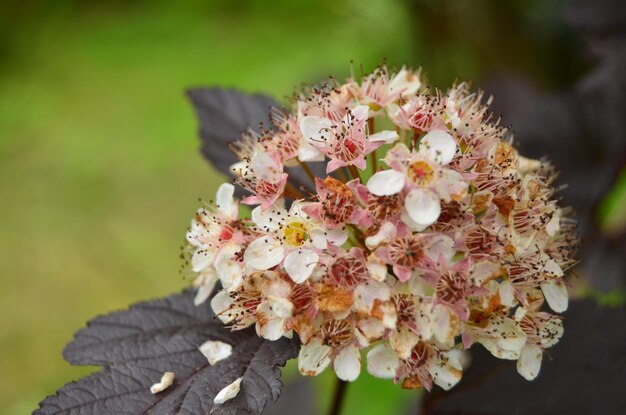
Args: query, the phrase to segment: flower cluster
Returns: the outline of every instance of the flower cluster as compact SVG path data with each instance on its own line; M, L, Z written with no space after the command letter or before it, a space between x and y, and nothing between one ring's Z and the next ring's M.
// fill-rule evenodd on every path
M567 309L568 295L562 275L572 265L575 246L574 223L556 203L553 169L545 162L523 158L513 147L511 133L492 119L481 93L472 93L464 82L444 92L426 87L420 72L403 68L392 76L385 66L362 78L307 88L296 95L292 113L272 112L272 125L260 133L248 132L233 146L241 161L232 167L236 184L251 193L241 202L253 206L250 217L241 218L232 183L221 185L215 201L196 212L187 236L191 253L190 266L196 274L197 304L207 300L219 280L222 289L210 300L216 315L233 330L255 326L257 334L270 341L296 334L302 344L298 364L301 374L315 376L331 365L338 377L349 382L358 377L364 352L368 371L374 376L393 379L406 388L431 388L434 383L447 390L460 380L465 360L462 352L477 342L499 359L516 360L519 373L529 381L539 374L543 351L557 342L564 331L559 313ZM292 185L284 167L299 165L310 175L312 192ZM326 177L315 177L310 167L323 162Z

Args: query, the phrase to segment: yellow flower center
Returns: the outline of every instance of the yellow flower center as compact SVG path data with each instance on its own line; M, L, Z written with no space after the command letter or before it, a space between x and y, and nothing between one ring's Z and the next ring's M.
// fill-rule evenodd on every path
M408 166L408 175L411 181L417 185L423 186L431 182L433 178L434 172L431 166L427 162L423 161L417 161Z
M307 241L309 237L307 227L303 222L295 221L287 224L284 230L284 242L290 245L298 247L303 245Z

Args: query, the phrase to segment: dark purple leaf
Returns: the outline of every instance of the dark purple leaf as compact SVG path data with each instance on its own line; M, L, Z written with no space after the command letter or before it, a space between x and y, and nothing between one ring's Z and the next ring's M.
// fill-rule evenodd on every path
M278 367L298 354L298 341L285 339L273 342L266 341L258 337L253 329L231 332L216 319L208 303L196 307L193 303L193 292L187 291L166 298L137 304L125 311L120 311L96 318L88 323L87 328L80 330L64 352L64 358L75 365L102 365L102 370L78 381L66 385L41 403L36 415L71 414L234 414L241 412L260 414L267 402L278 399L282 385ZM233 355L211 367L197 347L207 340L219 340L233 345ZM213 405L213 399L218 392L239 377L243 377L240 392L235 398L221 405ZM165 371L175 372L174 384L156 396L150 393L150 386L159 381Z
M239 160L230 149L229 145L240 138L243 132L250 128L254 131L260 132L260 125L269 130L273 129L270 119L271 108L282 108L279 104L270 97L262 94L249 95L234 89L227 90L219 88L199 88L187 90L187 94L195 109L199 124L199 134L202 142L201 149L203 154L216 170L231 177L230 166ZM296 188L304 187L310 191L314 190L306 173L299 167L285 168L289 175L289 181ZM325 163L310 163L310 167L316 176L325 177Z
M259 133L261 124L266 128L271 128L270 115L271 107L281 108L279 104L269 96L260 94L250 95L234 89L206 88L188 89L187 94L195 109L199 124L199 134L202 142L201 149L204 156L209 160L216 170L231 177L230 166L239 160L229 147L230 143L237 140L249 128Z
M624 386L626 375L626 332L623 328L626 321L626 308L616 308L600 307L590 300L573 301L565 315L565 332L561 341L546 354L538 378L529 383L516 373L515 363L496 359L483 349L478 347L472 349L472 364L459 384L449 392L440 391L426 396L425 410L421 413L431 415L508 415L514 414L553 415L621 414L626 412L626 397Z

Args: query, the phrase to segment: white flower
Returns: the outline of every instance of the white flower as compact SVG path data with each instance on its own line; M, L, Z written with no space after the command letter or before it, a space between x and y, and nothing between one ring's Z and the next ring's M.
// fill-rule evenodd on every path
M407 194L405 200L405 208L411 221L417 225L426 226L430 225L436 221L441 211L440 200L458 199L466 193L467 185L459 173L455 171L444 167L449 164L456 155L457 145L455 140L449 133L441 131L431 131L422 138L417 152L410 152L404 144L399 144L389 151L385 160L391 169L378 172L369 179L367 186L369 192L377 196L386 196L396 194L407 188Z
M207 209L201 208L197 213L186 236L188 241L195 249L191 259L192 271L201 273L195 285L199 288L196 304L202 303L212 291L217 279L221 280L223 286L230 289L235 289L242 282L242 270L240 265L233 259L235 254L242 249L240 245L243 240L242 231L238 222L238 204L233 200L234 186L225 182L218 189L214 208Z
M322 226L311 219L302 209L302 205L298 202L294 202L289 211L278 205L274 205L268 209L262 210L259 206L252 211L252 219L265 234L252 242L247 248L244 254L244 259L247 266L254 269L265 270L275 267L284 261L284 266L287 273L294 282L301 283L307 280L313 272L319 260L318 249L326 249L328 243L343 244L347 238L347 232L342 230L325 230Z

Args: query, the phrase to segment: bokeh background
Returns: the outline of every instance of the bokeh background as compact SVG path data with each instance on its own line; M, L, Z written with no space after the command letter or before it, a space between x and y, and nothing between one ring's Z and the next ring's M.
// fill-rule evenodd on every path
M415 0L305 0L121 1L24 0L0 3L0 317L0 414L30 414L39 401L65 383L95 369L73 367L62 360L61 351L74 332L93 316L145 299L166 295L189 285L180 275L179 247L198 198L210 199L223 179L200 156L194 113L183 92L191 86L214 85L267 93L284 102L300 82L317 82L332 74L340 80L363 67L367 72L386 59L390 65L423 66L432 82L446 88L457 78L469 80L495 94L495 108L518 134L519 141L531 156L551 156L571 186L564 192L565 202L576 206L583 236L583 264L570 280L576 295L592 295L602 302L623 303L626 206L624 127L625 12L623 2L603 0L587 6L584 2L559 0ZM413 404L416 395L365 375L349 389L347 400L354 414L394 413ZM324 411L330 399L330 376L315 381L317 411Z

